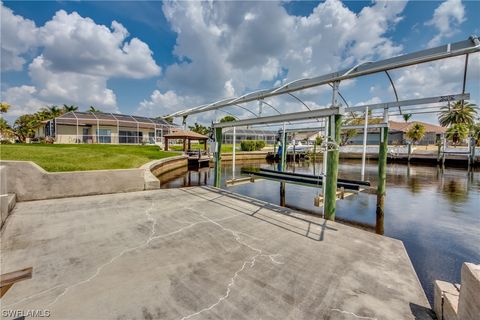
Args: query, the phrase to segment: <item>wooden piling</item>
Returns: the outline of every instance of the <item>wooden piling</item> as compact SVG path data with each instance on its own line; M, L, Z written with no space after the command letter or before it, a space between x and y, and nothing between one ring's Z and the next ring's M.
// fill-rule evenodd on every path
M338 147L337 149L328 151L327 162L327 170L326 183L325 188L324 211L325 219L330 220L335 220L336 200L337 183L338 173L339 156L339 152ZM333 116L335 127L329 126L328 136L334 136L334 140L338 146L340 143L340 136L342 115L333 115L328 118L331 120ZM332 128L334 131L332 133Z
M386 169L387 165L388 145L388 128L381 128L380 137L379 153L378 166L378 177L377 196L377 200L376 215L377 221L383 221L384 213L384 206L386 190ZM381 233L379 232L384 230L377 230L377 233Z

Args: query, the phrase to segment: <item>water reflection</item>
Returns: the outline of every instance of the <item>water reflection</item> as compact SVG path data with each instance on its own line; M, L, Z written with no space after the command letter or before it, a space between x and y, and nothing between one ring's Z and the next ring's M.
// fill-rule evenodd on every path
M441 190L446 196L452 205L453 204L463 203L468 197L468 192L467 181L469 180L463 181L457 180L449 178L442 182L441 186Z
M375 193L378 171L377 163L369 159L365 172L366 180L371 181L374 192L362 192L338 201L337 206L336 220L366 230L402 240L428 297L432 301L434 279L440 279L452 282L459 282L461 265L465 261L480 263L480 251L478 247L480 240L480 177L479 171L470 173L462 169L432 167L417 165L387 164L387 177L386 198L378 199ZM285 184L275 181L257 179L254 183L248 183L227 188L231 191L257 199L303 211L310 214L321 215L322 209L314 205L314 197L321 192L321 188L308 187L290 184ZM204 184L213 185L213 175L208 168L201 172L193 172L189 175L187 169L179 169L160 177L162 188L187 186ZM254 166L276 170L276 164L256 161L237 161L237 167L233 169L230 163L225 163L222 167L222 177L229 180L234 169L236 177L241 177L240 170L242 166ZM322 162L305 161L298 163L287 163L287 170L299 173L318 174L321 170ZM342 160L339 167L339 177L349 179L360 179L360 162Z

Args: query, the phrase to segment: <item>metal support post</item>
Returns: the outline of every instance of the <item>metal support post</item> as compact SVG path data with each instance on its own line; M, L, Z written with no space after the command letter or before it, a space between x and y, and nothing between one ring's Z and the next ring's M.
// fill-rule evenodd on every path
M443 145L442 162L442 167L446 166L445 165L446 150L447 146L447 141L446 137L443 137Z
M280 161L281 161L280 169L282 169L280 171L284 172L286 169L287 148L287 138L286 131L285 122L283 122L282 139L281 143L282 145L282 152Z
M215 165L214 172L215 170L214 182L214 186L218 188L220 188L221 184L221 154L222 134L222 128L215 128L215 137L216 145L215 156Z
M472 137L471 152L471 161L472 167L475 163L475 156L476 142L475 138Z
M236 149L235 151L236 143L236 127L233 127L233 138L232 155L232 180L235 180L235 174L236 156Z
M187 116L183 116L182 120L182 124L184 128L184 130L187 130L187 123L186 119L187 121Z
M365 110L364 130L363 135L363 142L362 161L361 176L361 180L365 180L365 175L366 157L367 143L368 123L368 105Z

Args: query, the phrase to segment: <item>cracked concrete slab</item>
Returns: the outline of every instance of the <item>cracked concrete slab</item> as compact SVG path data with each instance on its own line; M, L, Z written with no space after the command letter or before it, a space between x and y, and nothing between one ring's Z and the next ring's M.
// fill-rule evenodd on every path
M2 315L7 310L49 310L52 319L340 319L429 319L429 305L402 242L315 217L308 216L256 200L208 187L193 187L18 203L1 234L2 273L30 266L34 268L33 279L15 284L2 299Z

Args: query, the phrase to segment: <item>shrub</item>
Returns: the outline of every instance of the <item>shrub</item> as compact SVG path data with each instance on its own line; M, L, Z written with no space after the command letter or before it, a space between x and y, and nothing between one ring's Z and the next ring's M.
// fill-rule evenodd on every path
M240 146L242 151L258 151L265 147L265 142L262 140L242 140Z
M255 146L253 140L243 140L245 141L241 141L241 145L240 146L242 151L253 151Z
M12 142L11 141L7 139L2 139L4 140L0 140L0 144L12 144Z
M260 150L264 148L265 146L265 141L261 140L257 140L255 143L255 149L259 151Z

